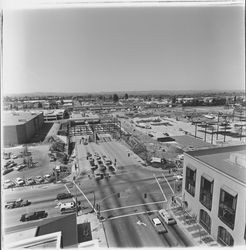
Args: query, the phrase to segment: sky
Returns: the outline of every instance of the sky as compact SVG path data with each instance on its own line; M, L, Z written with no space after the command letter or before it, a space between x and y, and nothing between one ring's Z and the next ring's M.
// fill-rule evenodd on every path
M3 94L15 94L37 92L78 92L127 91L171 90L243 90L245 86L244 41L244 10L242 6L168 6L160 7L97 7L57 8L9 10L4 11L3 24L3 79L2 86Z

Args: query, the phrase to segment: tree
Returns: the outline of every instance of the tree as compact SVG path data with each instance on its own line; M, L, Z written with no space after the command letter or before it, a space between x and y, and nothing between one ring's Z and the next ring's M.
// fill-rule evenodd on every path
M128 97L128 94L126 92L124 97L127 101Z
M118 102L119 100L119 98L117 94L114 94L113 96L113 100L114 102Z

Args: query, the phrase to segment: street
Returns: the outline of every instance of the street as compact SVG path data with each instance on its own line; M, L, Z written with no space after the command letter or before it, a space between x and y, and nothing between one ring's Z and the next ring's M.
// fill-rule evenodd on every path
M56 196L58 193L71 192L81 202L82 212L84 214L91 212L93 207L100 212L99 216L104 226L109 247L134 247L169 246L189 246L189 242L185 237L177 225L169 226L165 224L168 232L163 234L158 234L149 216L154 214L158 217L158 211L162 208L167 208L173 194L170 186L174 188L174 178L170 175L166 180L163 176L164 171L143 166L138 158L128 149L117 141L112 140L96 143L92 142L87 145L77 143L77 158L79 170L74 184L71 182L65 184L51 184L32 187L27 187L17 188L13 191L9 190L5 191L5 201L21 198L30 200L32 204L26 207L13 209L5 209L5 214L4 218L5 228L9 228L23 223L19 221L21 214L40 210L44 210L48 212L48 218L61 215L57 206ZM107 168L110 177L96 182L86 157L88 151L93 155L97 152L103 159L103 155L114 162L116 158L115 173L110 172ZM81 190L90 202L90 205L80 191ZM72 199L68 199L61 202L72 201Z

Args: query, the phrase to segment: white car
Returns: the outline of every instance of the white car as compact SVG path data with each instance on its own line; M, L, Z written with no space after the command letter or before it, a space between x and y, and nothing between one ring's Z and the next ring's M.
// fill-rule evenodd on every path
M19 157L17 155L13 154L12 157L12 159L17 159Z
M183 180L183 176L181 175L177 175L174 177L178 180Z
M159 210L159 213L161 217L162 217L166 224L167 223L169 225L176 224L176 220L164 209L160 209L162 210Z
M22 178L18 177L17 177L15 181L18 186L21 186L25 184L25 182Z

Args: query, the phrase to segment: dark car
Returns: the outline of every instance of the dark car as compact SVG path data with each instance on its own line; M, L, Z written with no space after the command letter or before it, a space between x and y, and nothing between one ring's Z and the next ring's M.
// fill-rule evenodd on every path
M23 214L21 217L20 221L24 222L26 221L35 220L47 217L48 215L48 213L44 211L38 211L36 212L35 212L27 214Z
M11 169L4 169L3 171L3 175L5 175L11 172L12 170L13 172L13 168L9 168Z
M59 200L64 199L71 198L74 196L70 193L61 193L57 195L57 199Z

